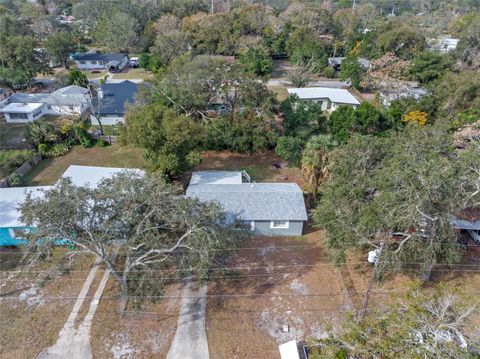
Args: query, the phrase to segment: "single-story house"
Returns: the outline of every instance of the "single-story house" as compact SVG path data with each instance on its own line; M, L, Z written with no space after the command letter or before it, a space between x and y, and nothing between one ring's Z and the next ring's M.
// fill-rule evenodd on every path
M418 87L410 87L406 88L397 88L381 91L379 93L379 98L381 103L385 106L390 106L392 102L398 100L406 98L412 98L417 100L421 98L427 94L427 90L423 88Z
M11 110L13 104L20 104L29 105L25 109L29 106L31 107L39 104L43 104L42 111L35 116L27 116L29 118L23 118L24 116L20 115L6 116L7 122L30 122L40 118L45 115L60 116L58 115L71 116L77 116L83 114L88 108L88 104L90 100L89 90L79 86L71 85L57 90L51 93L39 93L35 94L25 93L13 93L4 100L0 102L0 112L9 113L13 113ZM21 116L24 121L14 120L9 118L16 118Z
M465 232L469 235L470 238L478 244L480 244L480 208L476 207L474 208L470 207L463 210L452 220L452 225L454 229Z
M75 55L74 59L79 70L107 70L111 72L115 72L120 71L128 64L128 57L126 54L118 53L111 53L105 54L94 52L89 52L85 53L80 53Z
M289 95L296 95L301 101L314 101L320 104L323 111L332 112L342 105L351 106L355 108L361 103L346 89L341 89L321 87L311 87L309 88L291 88L287 89Z
M212 201L218 203L231 218L235 217L245 222L255 235L288 236L302 236L304 222L308 220L302 189L295 183L261 183L251 182L250 178L246 172L218 171L204 171L202 172L194 172L186 192L187 197L196 198L202 201Z
M327 61L328 61L328 66L333 68L336 72L341 70L341 64L346 57L329 57ZM370 68L371 64L369 60L365 58L359 58L358 61L362 68L366 70Z
M28 193L37 198L43 197L43 191L53 188L51 186L34 186L30 187L26 187L0 188L0 246L16 246L24 243L24 234L34 229L34 227L29 227L21 221L20 216L19 206L25 199ZM63 173L62 178L70 178L73 184L79 186L88 186L95 188L99 184L102 179L109 178L120 172L128 170L143 173L141 170L135 169L82 166L72 165Z
M93 103L94 113L90 113L90 117L92 125L100 125L96 116L100 116L100 121L102 125L114 125L124 122L124 117L126 110L126 104L135 102L135 97L140 85L134 82L127 80L120 82L109 82L105 83L98 88L97 97L93 99Z
M50 94L50 97L47 99L49 107L52 111L59 115L72 116L78 116L84 113L88 108L88 104L91 100L90 91L86 88L74 85L70 85L59 89Z
M455 50L459 42L459 39L453 38L447 36L441 38L428 40L430 49L442 53L447 53L451 51Z
M7 122L14 123L26 123L31 122L44 116L48 111L47 105L45 103L31 102L26 103L24 102L13 102L1 108L0 110L4 115Z

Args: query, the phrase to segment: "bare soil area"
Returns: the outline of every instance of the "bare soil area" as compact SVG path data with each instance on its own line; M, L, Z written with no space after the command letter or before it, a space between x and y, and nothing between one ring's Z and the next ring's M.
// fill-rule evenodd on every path
M244 154L227 151L207 151L202 153L202 162L197 166L196 171L207 170L246 170L255 182L297 182L302 188L304 184L303 178L298 168L288 166L288 162L276 155L274 151L265 151L253 154Z
M72 309L73 305L93 262L93 258L80 256L76 261L70 272L62 275L56 275L48 278L43 282L38 279L52 266L51 262L40 264L26 271L25 267L14 265L14 257L18 260L19 256L14 252L1 251L0 256L1 260L0 285L0 357L4 358L29 359L34 358L39 352L55 343L59 333Z
M181 293L181 284L167 285L164 292L165 298L156 302L149 303L140 311L126 311L123 317L119 316L118 286L116 281L110 278L93 320L91 332L91 344L94 358L112 358L116 359L143 358L165 358L176 331Z
M232 273L209 284L209 294L206 325L211 358L278 358L278 344L294 339L303 339L308 337L321 335L327 321L336 322L343 311L352 307L344 289L338 271L328 261L328 255L323 245L324 238L322 232L314 232L300 238L253 238L245 243L240 251L229 260L229 267L236 268Z

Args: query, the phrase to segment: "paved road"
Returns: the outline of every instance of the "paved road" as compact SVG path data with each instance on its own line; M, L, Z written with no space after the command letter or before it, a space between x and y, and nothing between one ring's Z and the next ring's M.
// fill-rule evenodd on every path
M197 290L191 289L191 283L188 279L184 286L177 328L176 332L168 353L167 359L209 359L209 354L207 338L205 328L206 302L207 287L206 285Z
M349 82L345 82L337 80L324 80L322 81L313 81L308 84L308 86L326 87L329 88L342 88L349 87ZM271 79L267 81L267 85L272 86L290 86L287 80L279 79Z
M67 320L62 330L60 331L58 340L54 345L41 352L36 359L92 359L92 354L90 340L90 331L92 320L97 308L99 301L104 290L110 273L107 269L103 276L91 302L87 313L81 324L76 329L74 326L75 320L87 294L91 286L96 273L99 267L100 261L97 260L91 270L75 303L74 307Z

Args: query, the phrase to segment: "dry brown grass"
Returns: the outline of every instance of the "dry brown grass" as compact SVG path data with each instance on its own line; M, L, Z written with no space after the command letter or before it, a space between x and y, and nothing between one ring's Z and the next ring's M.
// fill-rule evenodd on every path
M229 266L237 267L241 266L274 267L269 269L261 268L240 271L239 278L220 279L209 285L209 294L249 294L254 296L209 298L207 305L207 332L211 358L271 358L278 357L278 344L294 338L301 338L315 335L321 330L326 320L335 320L350 303L345 296L337 270L328 263L328 255L324 249L322 232L313 232L301 238L253 238L245 243L239 253L230 259ZM282 332L282 325L290 325L290 332L286 334ZM263 247L263 249L247 249L253 247ZM277 266L288 266L281 269Z
M19 296L33 284L37 282L31 272L19 274L15 278L9 278L10 273L3 267L0 278L1 292L6 299L0 300L0 358L32 359L44 349L54 344L73 306L75 299L47 299L51 297L73 297L77 296L93 262L93 257L82 256L76 259L72 272L67 274L47 280L38 290L40 302L29 305L26 301L20 300ZM43 263L34 267L35 271L47 270L53 263ZM9 271L23 269L17 266L8 268ZM57 260L61 253L58 253ZM59 248L59 252L64 250Z
M93 320L91 342L94 358L112 358L114 351L130 352L136 358L165 358L176 330L177 324L181 291L180 285L168 285L165 289L165 295L176 297L163 299L156 302L147 303L143 312L129 313L122 318L118 310L119 304L118 300L119 292L117 283L111 278L108 283Z

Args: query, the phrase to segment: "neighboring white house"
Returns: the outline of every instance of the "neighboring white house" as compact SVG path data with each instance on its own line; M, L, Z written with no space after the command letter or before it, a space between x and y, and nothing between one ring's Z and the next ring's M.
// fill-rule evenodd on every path
M328 66L332 67L335 71L340 71L341 69L341 64L346 57L329 57L328 60ZM367 70L371 67L371 63L368 59L364 58L360 58L359 57L358 62L363 69Z
M426 90L420 87L409 87L407 88L395 88L388 90L380 91L379 96L380 102L386 107L390 106L392 102L398 100L406 98L412 98L417 100L421 98L427 94Z
M310 88L291 88L287 89L289 95L296 95L301 101L314 101L320 104L323 111L332 112L342 105L353 106L355 109L360 103L348 90L322 87L312 87Z
M40 118L46 114L48 110L47 105L43 103L20 103L16 102L14 103L10 103L4 107L0 109L0 110L5 116L7 122L14 123L28 123Z
M22 221L19 207L25 200L28 194L35 198L42 198L45 190L53 189L53 186L31 186L29 187L12 187L0 188L0 247L5 246L17 246L26 242L24 238L25 232L31 231L34 227L29 227ZM79 186L86 186L92 188L96 188L103 179L111 178L115 175L125 171L133 172L140 175L144 174L143 170L137 169L102 167L84 166L70 165L67 170L63 173L62 178L69 178L74 185Z
M118 53L113 53L105 54L94 52L89 52L85 53L81 53L74 56L74 59L79 70L107 70L113 72L119 71L123 69L128 63L128 57L126 54Z
M48 106L55 114L67 116L79 116L85 112L88 108L88 104L90 101L90 91L86 88L74 85L72 85L57 90L50 94L50 98L48 100Z
M57 90L51 93L40 93L36 94L22 93L14 93L1 102L0 100L0 111L6 114L5 116L9 122L30 122L40 118L45 115L60 116L58 115L69 116L79 116L87 110L90 97L89 90L79 86L72 85ZM33 112L31 116L21 115L24 113L29 113L31 108ZM43 104L40 112L36 111L39 104ZM13 112L19 109L23 112Z
M296 183L261 183L251 182L250 176L244 171L233 172L227 171L205 171L203 172L194 172L186 192L186 196L207 202L213 201L219 204L231 219L236 218L243 221L255 235L290 236L302 236L304 222L308 219L302 191Z
M429 40L429 44L431 49L435 51L437 51L441 53L447 53L456 49L457 45L458 45L459 39L447 37L443 37L443 38Z
M97 97L92 100L93 111L90 115L92 125L100 125L97 117L99 114L101 125L115 125L119 123L123 123L126 110L126 104L135 102L135 97L140 85L134 82L127 80L120 82L108 82L100 86L97 93Z

